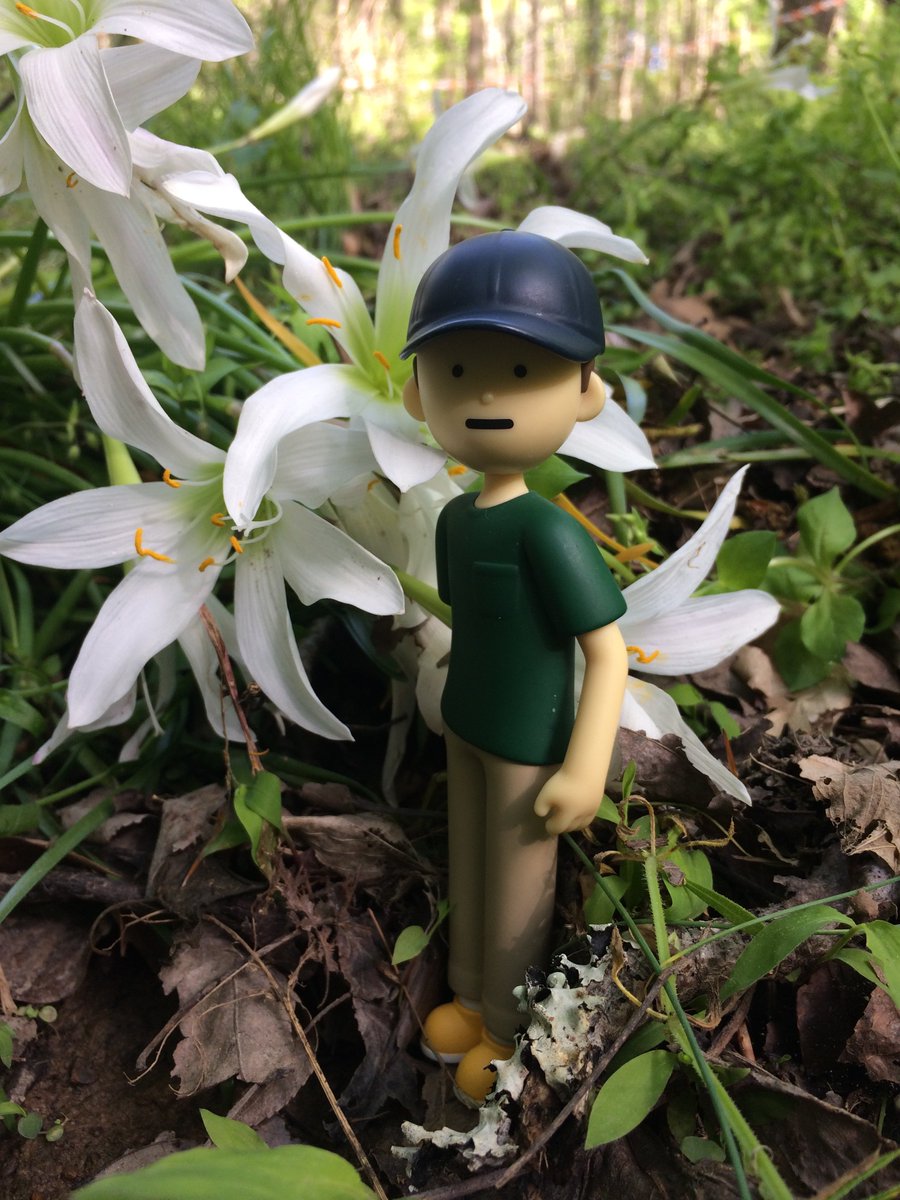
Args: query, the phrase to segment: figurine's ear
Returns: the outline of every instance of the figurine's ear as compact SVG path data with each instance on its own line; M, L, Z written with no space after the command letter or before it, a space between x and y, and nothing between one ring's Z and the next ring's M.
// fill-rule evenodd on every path
M407 381L402 390L402 401L407 412L417 420L423 421L425 418L416 376L412 375Z
M577 418L579 422L590 420L601 412L606 401L606 387L597 372L591 372L586 389L582 392L580 405Z

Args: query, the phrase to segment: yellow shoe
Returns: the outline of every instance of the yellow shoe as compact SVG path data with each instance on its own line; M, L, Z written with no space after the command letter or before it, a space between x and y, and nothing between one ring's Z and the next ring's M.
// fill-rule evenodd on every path
M421 1047L424 1054L435 1061L442 1060L448 1063L457 1063L475 1046L481 1041L484 1031L481 1013L465 1006L455 996L451 1002L441 1005L431 1011L424 1023Z
M496 1081L497 1073L491 1064L497 1061L504 1061L510 1058L514 1051L514 1045L496 1040L485 1030L479 1043L475 1046L462 1058L456 1071L455 1082L457 1092L462 1093L461 1098L480 1104L484 1099Z

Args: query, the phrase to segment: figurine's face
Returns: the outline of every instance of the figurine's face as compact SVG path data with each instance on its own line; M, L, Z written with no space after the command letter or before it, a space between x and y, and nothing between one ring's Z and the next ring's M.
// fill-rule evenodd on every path
M425 420L434 438L448 454L475 470L496 474L519 473L537 466L562 446L577 421L588 420L601 410L605 393L600 379L594 374L587 392L581 391L581 366L512 334L488 330L463 330L440 335L424 345L417 353L417 382L411 380L404 391L404 403L413 416Z

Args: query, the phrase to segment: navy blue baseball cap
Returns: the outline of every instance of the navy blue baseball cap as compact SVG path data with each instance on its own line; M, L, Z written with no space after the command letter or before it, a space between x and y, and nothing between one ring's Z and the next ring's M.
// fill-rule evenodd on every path
M546 348L569 360L587 363L604 350L605 344L601 309L591 275L574 253L551 239L525 232L504 231L476 236L449 248L429 266L419 283L412 305L406 343L399 357L406 358L436 335L462 329L493 329L513 334Z

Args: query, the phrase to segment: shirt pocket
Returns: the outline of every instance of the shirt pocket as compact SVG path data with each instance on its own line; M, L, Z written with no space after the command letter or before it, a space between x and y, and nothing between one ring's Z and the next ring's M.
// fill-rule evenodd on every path
M477 609L482 616L499 618L510 616L517 610L519 598L519 570L515 564L506 564L475 562L473 568Z

